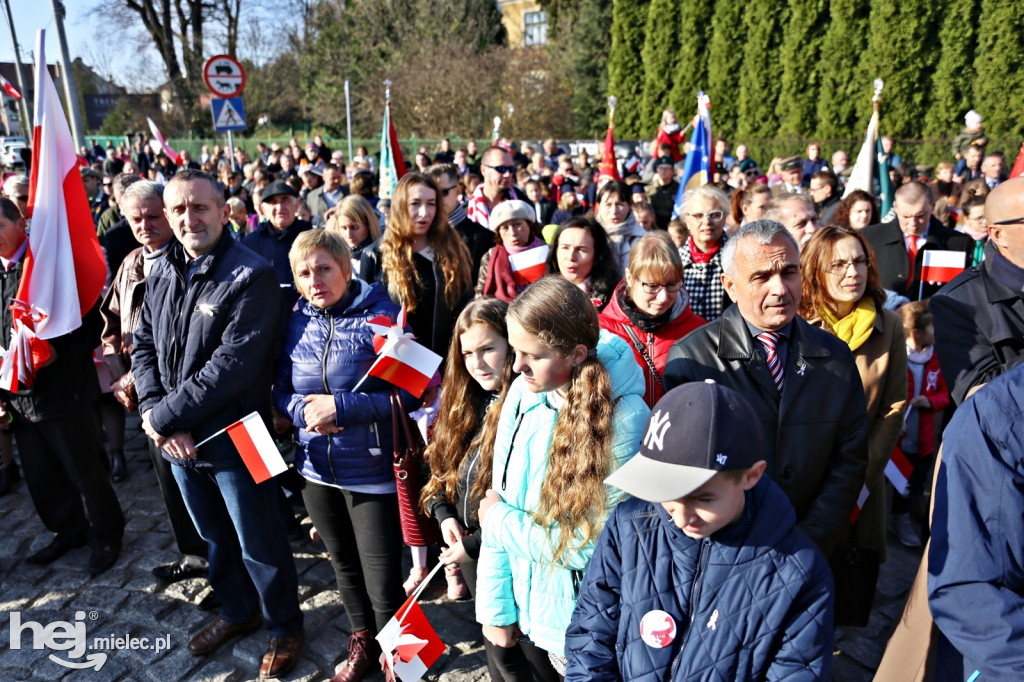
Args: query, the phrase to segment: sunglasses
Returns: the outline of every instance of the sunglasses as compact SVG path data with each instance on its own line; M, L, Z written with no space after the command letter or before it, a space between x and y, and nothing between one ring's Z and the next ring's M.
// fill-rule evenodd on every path
M495 170L501 174L512 174L515 170L515 166L495 165L483 164L487 167L491 168Z
M988 224L997 226L1015 224L1020 223L1024 223L1024 217L1020 217L1016 218L1008 219L990 223Z
M458 185L454 185L446 188L440 188L443 196L448 196L450 193L458 188Z

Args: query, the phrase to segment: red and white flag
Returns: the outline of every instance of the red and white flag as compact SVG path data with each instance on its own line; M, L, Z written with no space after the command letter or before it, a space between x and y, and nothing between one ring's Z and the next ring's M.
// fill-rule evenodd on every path
M945 283L953 279L966 268L966 253L959 251L954 251L926 249L923 253L921 276L921 281Z
M15 99L20 100L22 96L21 94L7 79L0 75L0 87L10 96Z
M287 470L287 467L262 418L257 412L253 412L242 419L227 427L226 431L237 449L255 482L259 484Z
M22 319L23 325L15 325L11 347L21 344L32 347L32 352L18 357L19 373L16 379L30 387L34 380L34 359L49 354L40 342L67 334L82 326L82 318L98 301L106 281L107 267L96 233L89 204L78 168L75 147L69 126L45 61L44 31L40 30L37 37L34 122L28 212L32 225L24 258L22 275L15 299L24 303L14 309L14 317ZM13 360L14 353L4 357L4 365Z
M373 344L379 356L355 388L357 389L368 376L377 377L407 391L417 397L421 397L441 363L443 358L415 341L413 335L404 331L406 312L403 305L397 322L393 322L387 317L372 318L368 323L377 336Z
M159 143L163 151L174 164L178 164L180 160L179 154L170 146L152 119L147 116L147 121L151 131L154 136Z
M859 495L854 509L851 514L850 521L851 524L855 523L862 509L863 505L871 493L865 483Z
M515 254L510 254L509 258L514 281L518 286L524 286L538 280L545 274L549 248L547 243L537 247Z
M913 471L913 465L899 447L896 447L890 459L886 464L885 475L892 484L897 493L902 496L906 494L909 477Z
M384 627L376 638L380 645L382 652L380 660L387 682L412 682L420 680L445 651L446 646L427 619L418 602L422 589L426 586L442 564L439 563Z
M1014 164L1011 169L1008 178L1014 178L1024 175L1024 143L1022 143Z

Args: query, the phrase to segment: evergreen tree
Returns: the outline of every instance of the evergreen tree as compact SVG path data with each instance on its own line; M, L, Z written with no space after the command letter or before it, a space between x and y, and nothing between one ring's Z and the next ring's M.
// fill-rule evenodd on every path
M974 85L973 107L984 116L986 134L991 138L1007 137L1017 139L1024 137L1024 108L1021 103L1024 90L1024 72L1020 69L1024 60L1024 11L1019 3L1005 0L982 0L980 22L984 30L979 31L977 56L975 66L977 75ZM1017 149L1006 149L1010 163L1015 158Z
M643 87L641 103L641 137L654 137L664 109L669 106L669 96L679 57L680 38L676 19L677 5L676 0L652 0L648 12L645 39L642 52L643 72ZM677 112L680 122L687 119L684 113Z
M736 49L742 49L744 54L743 68L740 75L739 110L737 136L754 138L773 137L778 133L779 123L774 104L778 101L781 93L782 68L780 47L783 28L788 20L788 6L774 2L756 2L747 6L744 18L746 41Z
M781 84L781 95L777 102L776 111L781 135L810 136L816 128L816 113L820 90L822 63L822 47L828 22L828 0L789 0L789 19L784 28L780 55L783 65Z
M719 1L715 3L711 23L710 43L708 49L707 83L704 89L710 98L712 107L712 121L716 136L733 136L737 129L740 74L743 69L746 37L743 18L746 11L745 4L738 2Z
M644 79L644 69L641 60L641 52L644 45L646 22L650 0L614 0L612 13L611 47L608 62L608 94L617 96L618 102L615 119L617 133L623 137L638 137L649 134L641 126L641 103Z
M940 13L933 0L873 0L870 11L868 46L863 58L869 80L880 76L885 82L881 112L881 133L898 138L915 138L920 136L923 122L931 98L930 76L935 70L939 52L937 19ZM1004 92L1005 83L999 83L1000 91Z
M942 14L942 24L939 34L941 52L936 70L932 75L932 94L924 124L923 136L930 138L946 136L958 132L958 121L962 123L962 117L971 107L975 74L974 59L977 46L977 36L978 4L976 0L949 0Z
M830 23L823 39L819 64L820 95L817 102L817 134L824 139L863 137L871 112L872 80L863 66L861 58L867 48L870 0L831 0L829 4Z
M708 90L708 47L707 40L712 24L712 0L692 0L679 5L677 11L678 34L681 38L674 82L669 97L669 105L676 110L680 120L688 120L695 111L697 90Z
M607 33L612 17L613 0L589 0L580 4L577 11L563 3L559 13L559 24L556 37L550 47L553 65L561 80L572 84L570 99L572 129L578 137L596 137L601 135L607 126L608 67L610 46Z

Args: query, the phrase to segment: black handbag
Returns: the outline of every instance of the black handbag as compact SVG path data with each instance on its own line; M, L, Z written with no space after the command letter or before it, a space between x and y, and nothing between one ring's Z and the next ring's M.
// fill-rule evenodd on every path
M830 561L835 584L835 593L834 618L836 626L864 627L868 623L876 590L880 563L880 554L876 549L848 544L836 550Z

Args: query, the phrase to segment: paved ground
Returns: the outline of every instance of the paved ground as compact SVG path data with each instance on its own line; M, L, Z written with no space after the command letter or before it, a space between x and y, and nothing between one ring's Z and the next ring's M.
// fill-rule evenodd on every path
M267 634L256 632L203 659L190 656L186 644L191 635L211 618L194 607L209 589L204 580L196 579L163 586L150 574L151 567L177 558L137 421L128 421L129 480L116 487L128 520L122 557L112 569L90 581L86 568L88 549L73 550L49 567L29 566L23 558L48 542L23 483L0 501L0 680L155 680L205 680L228 681L256 678ZM344 658L344 647L349 634L347 616L334 588L333 575L322 545L300 540L292 543L300 580L300 602L305 613L308 642L301 662L288 680L322 680L330 677ZM921 551L909 551L891 540L888 563L883 567L872 619L867 628L841 631L837 638L834 679L855 682L869 681L880 659L887 635L915 572ZM472 603L450 603L443 596L443 579L436 579L423 600L424 611L450 649L431 669L429 679L458 682L486 679L480 628L474 623ZM107 659L100 669L69 670L48 659L48 653L68 661L84 661L89 652L34 650L27 620L46 625L61 621L84 629L91 644L95 637L169 638L166 650L106 650ZM22 620L21 648L11 649L11 618ZM57 628L58 642L67 631ZM384 680L378 673L369 679Z

